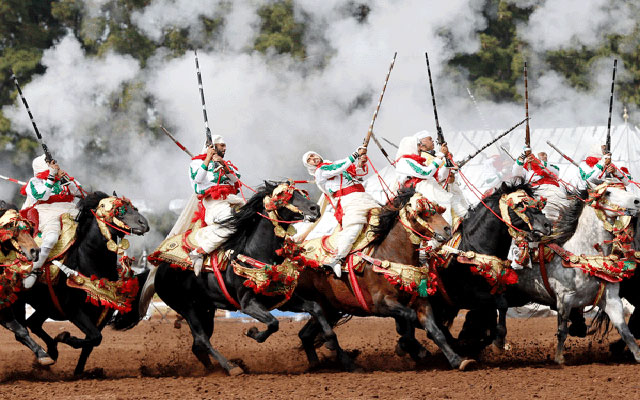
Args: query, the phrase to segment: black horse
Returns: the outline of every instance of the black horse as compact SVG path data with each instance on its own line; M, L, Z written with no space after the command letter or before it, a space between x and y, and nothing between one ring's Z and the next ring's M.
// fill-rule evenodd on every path
M461 353L474 355L496 338L498 329L506 329L502 320L496 325L496 309L507 309L507 301L504 295L492 293L492 288L485 278L471 271L470 265L458 262L455 255L449 265L438 271L442 286L437 295L429 298L441 322L448 326L461 308L469 310L462 330L457 341L454 341ZM459 228L462 235L459 250L495 256L506 261L512 240L507 225L494 214L501 215L499 204L502 196L521 190L532 199L535 195L534 190L520 179L507 183L503 182L491 195L483 199L484 204L480 203L470 208ZM552 224L538 208L527 208L524 213L530 221L532 229L509 207L509 214L512 225L526 233L528 241L538 241L542 237L551 233Z
M0 261L13 252L16 252L22 255L26 261L37 261L40 249L35 242L32 236L32 230L28 223L18 216L16 206L4 201L0 201L0 218L4 217L9 210L15 211L16 218L9 218L13 220L0 226L0 230L3 230L4 236L0 242ZM38 364L45 366L53 364L54 360L31 338L27 329L21 324L16 319L12 309L7 301L7 303L0 305L0 324L14 333L16 340L28 347L35 354ZM3 296L9 296L7 292L20 289L20 277L10 282L4 270L0 269L3 278L0 282L0 286L8 286L3 288ZM16 293L9 295L14 296Z
M192 351L207 369L213 368L210 356L214 357L231 376L243 373L241 368L230 362L211 345L210 340L214 327L214 317L216 309L238 310L267 325L266 331L250 330L246 334L261 343L279 329L279 322L268 310L282 302L284 296L267 296L256 294L253 289L244 285L246 279L237 275L230 264L222 274L224 285L231 299L241 306L236 308L227 298L213 273L204 272L197 276L192 271L172 267L167 263L162 263L156 268L152 284L162 300L185 319L189 325L193 338ZM265 197L272 195L276 189L290 190L291 198L278 206L276 210L280 226L286 230L290 224L286 221L299 221L305 218L314 221L321 215L317 204L309 200L305 194L288 183L266 183L250 200L223 223L234 231L220 248L232 251L232 260L241 254L268 264L280 264L284 259L276 254L276 250L282 248L285 239L276 235L273 221L267 217L264 204ZM145 310L141 310L136 319L117 318L114 325L115 329L126 329L135 325ZM317 306L301 299L290 299L300 303L300 311L308 312L316 318L323 318L316 314ZM146 294L142 302L148 304L148 298ZM323 322L327 330L331 332L329 325ZM152 295L153 290L148 290L148 296Z
M66 275L60 270L58 282L49 288L47 284L38 283L32 288L21 295L19 301L13 306L18 317L24 322L24 307L26 302L36 310L25 322L30 330L45 341L48 352L54 360L58 357L57 343L61 342L82 350L73 375L79 375L83 373L88 358L94 347L100 345L102 338L101 331L113 315L115 309L95 305L88 301L86 292L80 289L68 287ZM94 276L112 281L118 281L118 255L107 247L108 240L100 229L96 215L98 209L114 199L121 200L101 192L95 192L89 194L78 203L79 214L76 219L78 224L76 240L67 253L63 264L87 277ZM141 235L149 230L148 222L129 201L125 200L120 202L106 228L115 242L121 241L126 232ZM86 335L84 339L72 336L67 332L63 332L53 338L44 331L42 326L47 318L58 320L69 320ZM147 272L137 276L139 286L143 285L147 276ZM56 300L52 299L50 288L55 294ZM114 224L126 227L116 229Z

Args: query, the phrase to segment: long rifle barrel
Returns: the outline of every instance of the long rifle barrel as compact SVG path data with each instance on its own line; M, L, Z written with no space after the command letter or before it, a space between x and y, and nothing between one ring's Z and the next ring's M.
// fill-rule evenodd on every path
M526 112L525 117L526 117L525 142L525 146L526 148L530 148L530 131L529 118L528 95L528 79L527 68L527 64L525 61L524 65L524 69L525 91L525 108Z
M192 158L194 157L192 153L174 137L165 127L161 125L160 127L167 136L182 150Z
M209 126L206 107L203 86L202 81L201 74L198 61L197 50L194 50L197 75L198 85L201 99L203 115L204 120L205 130L207 145L211 145L212 143L211 132Z
M426 65L427 63L429 81L432 101L437 132L437 144L442 145L446 142L444 138L442 129L439 122L435 97L433 84L429 60L427 51L426 53L425 51Z
M500 148L504 153L507 153L505 154L514 161L516 161L516 160L509 152L505 147L501 145Z
M23 186L27 184L27 182L17 180L13 178L8 177L3 175L0 175L0 179L1 179L18 184Z
M486 144L474 153L468 156L461 161L456 164L460 168L463 166L480 153L485 149L493 144L505 136L513 131L518 127L527 121L526 117L525 119L521 121Z
M48 148L44 142L42 137L38 129L33 116L26 99L23 94L17 79L16 75L12 72L11 78L12 78L17 89L22 102L27 110L29 116L36 135L38 141L43 149L45 156L45 162L52 162L53 158Z
M611 149L611 136L610 132L611 128L612 110L612 106L614 97L614 90L615 78L617 66L617 59L614 59L613 75L612 78L611 91L609 109L608 123L607 130L607 134L605 148L606 153L610 153Z
M579 167L578 163L577 163L570 157L565 154L560 150L553 144L549 141L546 141L547 144L557 152L564 158L570 162L577 167Z
M390 75L395 63L397 55L397 52L395 52L385 79L384 85L382 90L375 110L370 124L368 130L367 134L363 142L363 146L367 147L370 139L373 133L374 126L386 89L387 85Z

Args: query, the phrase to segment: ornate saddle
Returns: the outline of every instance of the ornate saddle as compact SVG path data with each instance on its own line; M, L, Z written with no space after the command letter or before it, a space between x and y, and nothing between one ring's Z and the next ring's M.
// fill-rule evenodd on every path
M147 259L154 265L158 265L163 262L169 263L172 267L187 270L193 270L193 266L188 254L195 249L199 247L196 237L196 233L200 226L200 222L197 222L195 226L184 233L179 235L175 235L166 239L158 246L154 252L149 255ZM224 271L229 263L230 254L225 251L214 251L213 254L206 256L203 265L203 271L213 272L213 266L214 256L219 270Z
M373 230L379 223L380 208L375 208L370 211L367 222L358 236L354 243L349 257L353 257L354 271L361 272L364 267L363 259L359 252L367 255L371 255L374 249L370 245L375 238ZM304 250L304 257L314 261L321 265L335 256L337 236L341 230L340 226L336 226L331 235L307 241L301 244ZM343 267L343 271L347 271L347 262Z

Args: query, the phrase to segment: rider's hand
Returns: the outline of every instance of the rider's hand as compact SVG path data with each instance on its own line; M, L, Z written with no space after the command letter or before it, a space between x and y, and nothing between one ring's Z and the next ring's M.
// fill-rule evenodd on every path
M367 148L363 146L360 146L357 151L360 156L368 154L367 153Z
M446 157L448 156L449 152L448 146L447 143L443 143L440 148L441 153Z
M48 163L50 172L50 174L58 175L60 170L60 169L56 161L54 160L52 160L52 161Z

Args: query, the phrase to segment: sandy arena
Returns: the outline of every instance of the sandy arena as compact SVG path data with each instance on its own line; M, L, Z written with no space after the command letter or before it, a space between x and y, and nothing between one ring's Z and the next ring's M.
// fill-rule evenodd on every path
M81 380L73 380L72 373L80 351L61 345L59 362L47 370L33 368L33 357L28 349L17 343L7 329L0 330L0 399L90 399L214 398L219 399L330 398L450 398L454 399L501 398L562 398L603 399L615 394L615 398L636 398L640 397L639 366L629 360L613 360L608 352L608 343L619 336L614 332L607 338L568 339L566 349L567 367L557 367L551 359L555 344L555 317L508 320L510 350L502 355L484 354L475 371L463 372L450 370L444 357L421 331L418 336L432 353L427 365L418 367L407 357L401 358L394 353L396 337L393 320L376 318L355 318L336 329L342 347L359 353L357 361L363 372L345 373L331 369L329 350L320 349L321 358L327 361L326 369L308 373L306 357L299 347L297 333L303 322L282 320L279 331L261 345L242 335L253 323L217 318L213 345L230 359L241 363L246 374L230 378L220 367L208 374L191 352L191 336L185 324L178 330L173 327L174 316L170 314L165 321L157 317L125 332L118 332L106 327L102 344L92 354L87 365L88 376ZM63 330L78 331L67 323L46 323L45 328L54 335Z

